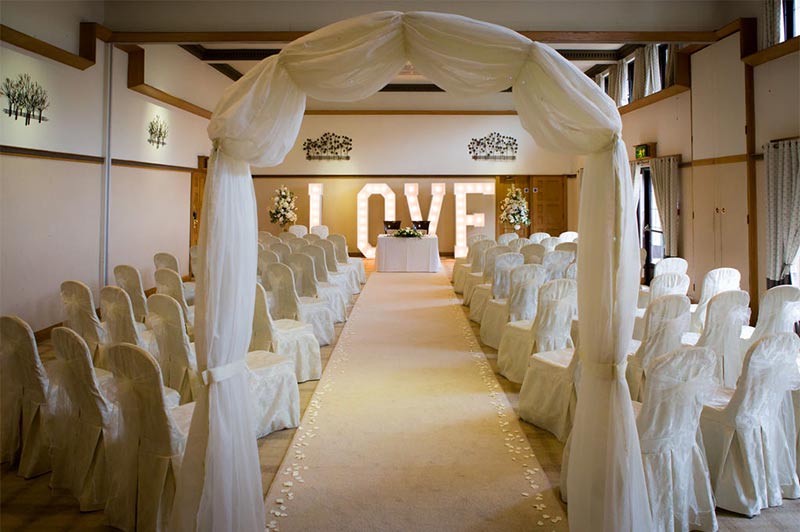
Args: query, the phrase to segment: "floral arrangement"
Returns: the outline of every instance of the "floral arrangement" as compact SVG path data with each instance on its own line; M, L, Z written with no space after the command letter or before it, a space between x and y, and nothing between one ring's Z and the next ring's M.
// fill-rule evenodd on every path
M406 227L396 231L393 236L397 237L406 238L420 238L423 236L421 232L411 227Z
M512 225L517 229L522 225L530 225L529 211L527 201L524 196L524 192L520 189L512 185L510 190L507 193L500 206L501 213L500 216L500 222Z
M288 224L294 224L297 220L296 206L295 201L296 195L283 184L281 187L275 190L275 195L273 198L273 207L269 212L271 222L278 224L282 229Z

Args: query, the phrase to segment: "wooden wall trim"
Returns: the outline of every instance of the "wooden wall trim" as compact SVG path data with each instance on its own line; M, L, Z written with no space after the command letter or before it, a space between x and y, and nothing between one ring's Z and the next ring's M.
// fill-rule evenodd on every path
M96 39L107 41L111 35L111 31L99 24L86 22L80 24L79 49L78 55L4 25L0 24L0 40L79 70L85 70L92 66L96 63Z
M680 168L691 167L740 163L748 161L748 154L737 154L739 155L734 155L710 158L700 159L684 162L679 165Z
M93 164L101 164L105 161L104 157L79 154L27 148L4 145L0 145L0 155L14 156L64 161L88 163Z
M767 62L778 59L787 55L800 51L800 35L793 38L773 46L764 49L746 56L742 59L746 64L752 66L758 66Z
M128 54L127 81L127 85L129 89L167 104L207 119L211 118L212 112L202 107L177 97L162 90L147 84L145 80L145 50L139 46L133 45L117 45L117 47Z
M23 157L95 164L103 164L106 159L101 156L96 156L72 153L51 151L4 145L0 145L0 155ZM161 170L185 172L190 172L197 171L197 168L140 161L121 159L112 159L112 166L125 167L131 167L154 170Z
M681 93L691 90L691 87L682 85L673 85L623 106L618 108L620 114L624 114L643 108Z

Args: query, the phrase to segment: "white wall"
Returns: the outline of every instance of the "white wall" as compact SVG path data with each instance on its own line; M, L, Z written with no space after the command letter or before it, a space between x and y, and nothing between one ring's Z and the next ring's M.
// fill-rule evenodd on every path
M272 168L254 168L253 174L290 175L461 175L562 174L570 173L574 162L571 156L549 152L539 147L522 127L516 115L341 115L327 116L311 115L304 118L297 140L282 164ZM307 138L317 138L327 131L351 137L354 141L350 161L307 161L301 146ZM475 161L470 158L467 147L471 139L484 137L493 131L516 138L520 146L515 161Z
M145 290L155 286L153 257L156 252L166 251L175 255L179 261L182 275L188 275L189 266L188 259L190 207L189 203L191 180L189 173L135 168L114 167L111 176L110 196L109 249L108 265L109 281L113 283L113 267L122 264L129 264L139 269Z
M623 131L623 139L626 143L630 160L634 160L634 146L657 141L657 156L681 155L683 161L690 161L692 157L692 138L691 92L687 91L650 105L622 115Z
M101 212L99 191L102 175L102 165L16 157L0 156L0 315L15 314L26 320L35 331L62 321L62 310L59 292L61 282L68 279L77 279L92 287L98 304Z
M34 120L26 127L22 117L16 120L0 112L0 144L30 148L98 156L102 155L104 103L104 43L98 41L97 64L84 71L73 68L4 43L0 44L0 82L7 77L15 80L19 74L27 73L47 91L50 105L42 115L49 119L40 123ZM8 100L4 95L0 100L3 109L8 109Z
M19 31L76 54L79 50L79 39L80 31L79 26L81 22L92 22L103 23L105 16L105 2L94 0L58 0L54 1L34 0L4 0L0 12L0 18L3 24Z
M211 145L206 132L208 120L145 96L127 88L127 53L114 48L112 95L112 139L111 152L113 158L190 167L197 167L197 155L207 155L210 151ZM165 145L157 149L147 142L148 137L147 128L149 122L157 116L167 123L169 130ZM190 81L197 84L203 84L205 79L197 76L187 77ZM175 77L183 77L182 69L178 65L173 71ZM209 68L209 73L215 73ZM183 96L180 92L176 96Z

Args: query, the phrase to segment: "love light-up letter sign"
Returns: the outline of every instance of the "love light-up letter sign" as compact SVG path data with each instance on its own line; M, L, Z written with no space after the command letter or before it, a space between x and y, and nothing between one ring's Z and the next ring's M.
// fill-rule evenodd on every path
M308 187L309 201L309 229L321 225L322 198L323 192L323 185L320 183L309 183Z
M384 198L384 220L395 220L395 194L387 183L367 183L359 192L357 196L357 240L358 248L366 258L375 258L376 249L369 242L368 228L369 220L369 197L374 194L381 194Z
M429 210L428 219L430 223L428 230L428 235L435 235L437 228L442 205L446 190L445 183L433 183L431 186L432 198ZM408 205L409 211L412 221L422 221L423 219L419 202L418 197L419 188L417 183L407 183L403 186Z
M467 226L483 227L485 224L485 217L483 213L471 214L467 214L467 194L495 195L495 185L492 181L482 183L454 183L454 190L455 194L456 240L454 254L456 258L465 257L467 253Z

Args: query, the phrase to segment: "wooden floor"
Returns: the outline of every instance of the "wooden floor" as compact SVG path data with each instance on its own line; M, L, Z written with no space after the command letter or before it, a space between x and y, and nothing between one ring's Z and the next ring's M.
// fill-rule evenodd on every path
M48 486L50 474L27 480L20 478L4 464L0 473L0 528L3 532L20 531L87 531L114 530L103 525L104 517L102 512L80 513L77 504L71 496L52 493ZM720 531L800 531L800 500L784 500L782 507L763 510L761 515L751 519L718 509ZM549 433L521 420L522 428L552 485L559 486L563 445ZM263 491L266 494L289 446L295 430L284 430L272 434L258 441ZM517 412L520 385L512 383L498 374L497 378L513 407ZM300 390L301 412L305 412L318 381L299 384ZM482 344L483 351L496 373L496 350ZM52 347L48 340L39 346L43 358L52 357ZM323 369L327 363L333 348L328 346L321 348ZM445 259L443 263L446 269L452 269L453 261ZM479 325L472 323L474 333L479 339ZM365 261L369 273L374 267L373 261ZM336 339L342 331L341 325L336 328Z

